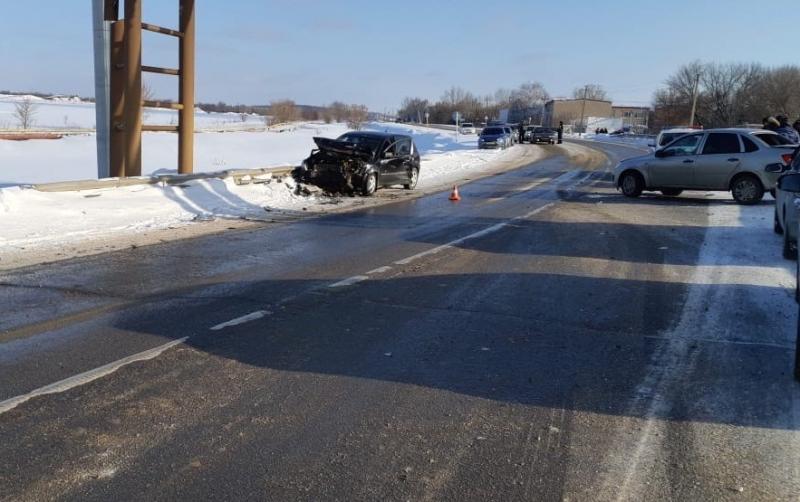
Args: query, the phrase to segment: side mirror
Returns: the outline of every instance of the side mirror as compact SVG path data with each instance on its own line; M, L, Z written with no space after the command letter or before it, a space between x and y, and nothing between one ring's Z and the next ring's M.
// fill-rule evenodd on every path
M657 145L653 142L649 143L648 142L648 147L653 148L657 147L655 146Z
M771 173L781 173L785 170L786 166L782 164L778 163L772 163L774 164L770 164L765 167L765 171Z
M386 159L393 159L395 156L393 152L387 152L384 152L383 158Z

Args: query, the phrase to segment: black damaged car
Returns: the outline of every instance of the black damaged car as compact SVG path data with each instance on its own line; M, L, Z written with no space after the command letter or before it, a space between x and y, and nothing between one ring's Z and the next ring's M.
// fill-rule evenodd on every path
M418 183L420 168L420 158L417 148L410 136L387 133L357 131L347 133L336 139L315 137L314 141L318 147L292 174L297 182L315 185L330 193L338 193L372 195L380 187L395 185L402 185L407 189L414 189Z

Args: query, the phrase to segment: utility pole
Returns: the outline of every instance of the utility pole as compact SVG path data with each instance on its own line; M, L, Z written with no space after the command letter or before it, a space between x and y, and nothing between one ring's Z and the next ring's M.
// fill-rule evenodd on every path
M584 89L584 95L582 107L580 126L580 132L583 132L584 132L584 124L585 112L586 104L588 93L588 85L586 85Z
M696 76L695 83L693 91L693 103L692 105L689 126L691 128L694 126L699 90L700 73L698 72Z
M109 109L110 102L110 23L106 19L106 0L93 0L94 54L95 95L97 164L98 178L106 178L110 176L110 169L109 165L110 157L109 149L110 135Z

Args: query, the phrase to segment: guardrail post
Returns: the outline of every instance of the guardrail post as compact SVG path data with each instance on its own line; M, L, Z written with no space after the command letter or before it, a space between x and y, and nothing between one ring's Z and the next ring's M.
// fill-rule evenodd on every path
M125 51L125 88L124 109L125 147L124 152L125 176L140 176L142 171L142 153L141 144L142 122L142 80L141 75L142 55L141 32L142 28L141 17L141 0L125 0Z
M179 102L184 106L179 112L179 147L178 170L181 174L193 173L194 108L195 102L195 0L180 0L180 32L184 33L180 40L179 57L180 61L179 90Z

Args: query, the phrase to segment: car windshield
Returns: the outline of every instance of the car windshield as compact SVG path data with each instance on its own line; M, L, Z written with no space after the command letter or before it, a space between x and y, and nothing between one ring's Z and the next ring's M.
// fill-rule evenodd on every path
M376 136L354 133L346 133L338 138L338 140L363 146L373 153L379 148L383 141L383 138Z
M535 127L534 132L539 133L547 133L551 132L551 130L547 128L536 128Z
M780 135L766 132L752 134L766 143L771 146L789 146L794 144L791 141Z
M464 123L463 122L462 127L469 128L473 127L473 124L471 123Z
M492 127L488 127L490 128L487 128L482 131L482 135L497 135L504 134L504 130L500 128Z

